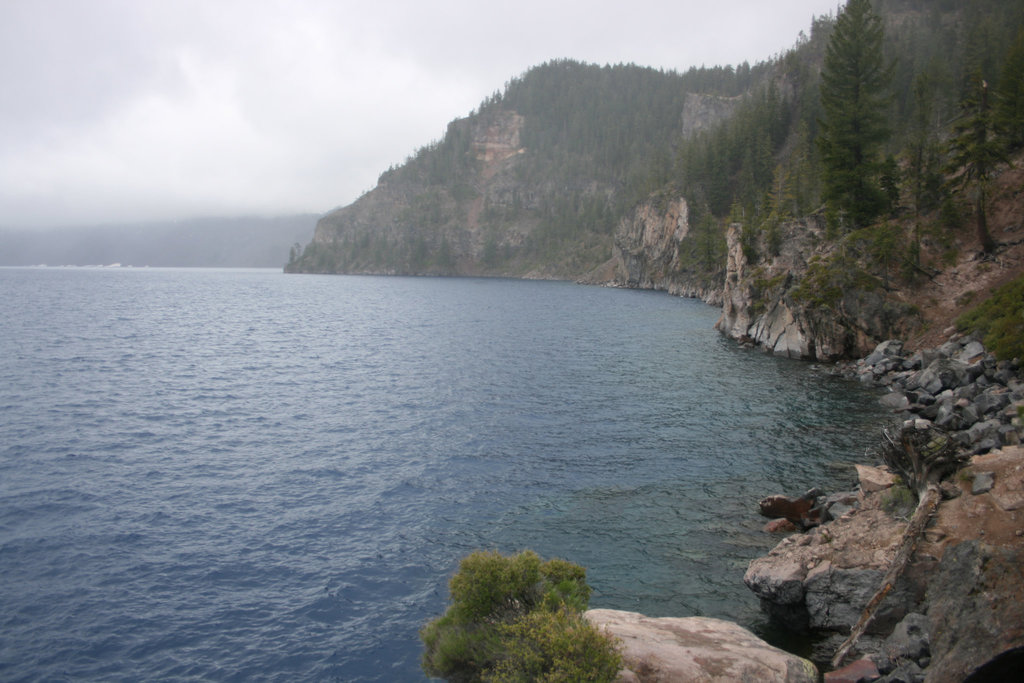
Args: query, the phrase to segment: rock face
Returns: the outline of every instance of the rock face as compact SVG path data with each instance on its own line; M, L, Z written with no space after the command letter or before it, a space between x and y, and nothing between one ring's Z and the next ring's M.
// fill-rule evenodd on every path
M723 295L723 311L716 328L729 337L761 347L774 354L788 357L828 361L866 355L881 340L899 335L914 324L915 318L909 307L885 299L881 289L856 285L865 279L848 273L833 264L822 265L830 254L817 245L829 243L819 219L813 217L780 224L778 238L771 243L763 232L749 238L740 224L732 224L727 231L727 265ZM852 281L843 283L844 276Z
M1024 664L1024 551L1019 547L994 546L975 540L958 544L944 555L930 590L928 615L932 636L932 651L937 654L929 667L926 679L928 683L951 683L969 680L1011 680L1021 675L1020 665ZM1009 678L1001 678L996 674L1011 674ZM1001 655L1005 661L1001 664L996 661Z
M721 284L717 280L686 266L681 259L683 242L691 233L688 203L682 198L659 200L651 199L640 205L620 222L615 234L612 259L614 270L611 280L617 286L665 291L676 295L698 298L715 305L721 305Z
M698 132L712 128L728 119L735 113L736 109L743 100L742 96L731 97L698 93L688 93L685 98L682 116L682 136L688 137Z
M682 618L650 618L637 613L598 609L586 612L587 619L619 640L626 670L620 673L619 681L661 682L692 681L722 682L747 681L814 683L818 678L818 671L811 662L773 647L736 624L722 620L698 617Z
M351 204L325 214L317 224L312 244L306 249L301 259L286 269L291 271L396 274L478 274L486 271L488 261L521 248L527 236L537 225L529 219L529 211L519 213L525 219L499 232L487 230L487 216L513 205L529 208L537 197L521 190L514 176L518 162L526 152L520 141L525 118L515 111L494 107L481 114L452 122L442 144L380 175L377 187ZM438 155L460 160L447 169L443 178L436 177L431 165Z

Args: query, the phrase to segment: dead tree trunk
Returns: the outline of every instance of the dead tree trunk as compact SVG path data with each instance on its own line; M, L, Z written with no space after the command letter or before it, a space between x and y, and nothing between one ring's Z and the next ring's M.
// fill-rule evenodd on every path
M882 580L880 588L868 603L856 625L851 630L850 635L838 649L831 662L831 668L836 669L867 628L884 599L894 587L896 582L908 565L920 538L929 520L937 509L941 496L938 485L932 485L927 488L907 526L896 554L891 562L888 570Z
M966 459L949 436L933 427L918 429L913 426L904 426L896 436L885 430L881 455L886 464L900 475L909 488L917 494L918 504L902 536L901 541L878 590L868 603L856 625L851 630L850 636L841 644L831 662L831 668L836 669L867 628L880 606L908 565L920 538L941 500L939 482L960 467Z

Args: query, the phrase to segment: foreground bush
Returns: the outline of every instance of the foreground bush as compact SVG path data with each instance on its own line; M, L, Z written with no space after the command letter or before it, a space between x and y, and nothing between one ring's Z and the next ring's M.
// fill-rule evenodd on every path
M423 658L423 669L429 675L453 681L611 681L619 670L620 658L610 638L582 618L591 592L585 581L585 569L567 561L554 559L544 562L530 550L511 557L495 552L477 551L463 559L458 572L450 581L451 603L444 615L426 625L420 632L426 648Z

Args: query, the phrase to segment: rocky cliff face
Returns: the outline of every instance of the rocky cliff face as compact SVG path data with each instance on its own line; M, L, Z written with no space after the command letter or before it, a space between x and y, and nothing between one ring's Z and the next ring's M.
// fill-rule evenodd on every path
M640 205L620 222L614 238L611 276L606 277L616 286L664 291L677 295L701 299L710 304L719 305L723 302L720 275L717 268L703 268L683 258L694 246L694 236L691 229L689 206L684 198L652 198Z
M827 361L867 355L882 340L906 335L917 324L913 308L888 299L883 290L861 275L856 264L837 263L834 243L827 240L819 218L813 217L781 224L776 235L759 234L752 237L745 235L743 225L732 224L727 231L727 263L723 297L723 313L716 326L725 335L781 356Z
M698 132L711 129L731 117L743 100L743 96L736 96L732 97L700 93L688 93L685 99L682 115L682 136L687 137Z

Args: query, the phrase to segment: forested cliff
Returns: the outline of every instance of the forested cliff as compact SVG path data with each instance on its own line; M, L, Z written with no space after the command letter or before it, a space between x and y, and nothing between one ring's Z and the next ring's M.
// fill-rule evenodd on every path
M382 174L376 187L355 202L324 215L309 246L293 250L288 272L478 275L571 279L669 291L724 304L721 331L792 356L829 358L860 353L883 337L910 334L927 326L917 291L971 252L987 258L1014 246L1013 228L1021 223L1012 163L1024 139L1024 0L850 0L837 16L816 17L790 48L765 63L665 72L633 65L595 66L562 59L533 68L484 101L474 113L450 123L446 135Z

